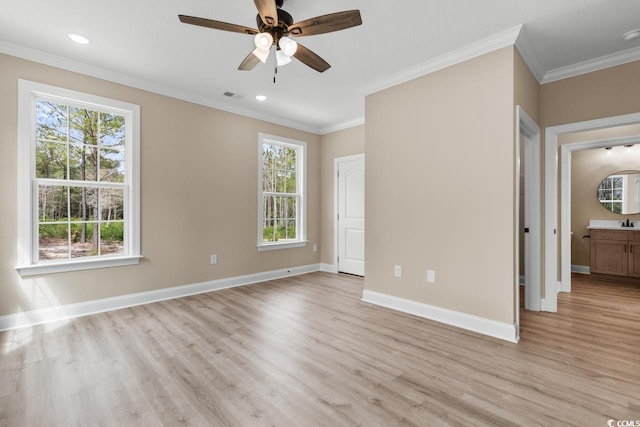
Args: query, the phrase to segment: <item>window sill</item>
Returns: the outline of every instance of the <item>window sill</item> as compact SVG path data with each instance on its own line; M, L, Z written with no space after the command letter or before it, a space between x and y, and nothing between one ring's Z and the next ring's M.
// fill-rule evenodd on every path
M26 277L46 274L50 274L75 271L95 269L123 266L139 264L140 260L143 256L139 255L137 256L122 256L110 258L92 259L84 259L65 262L45 262L37 264L20 266L15 267L18 272L22 277Z
M308 241L295 241L297 242L275 243L270 243L266 244L258 245L258 251L267 251L285 249L301 247L305 247Z

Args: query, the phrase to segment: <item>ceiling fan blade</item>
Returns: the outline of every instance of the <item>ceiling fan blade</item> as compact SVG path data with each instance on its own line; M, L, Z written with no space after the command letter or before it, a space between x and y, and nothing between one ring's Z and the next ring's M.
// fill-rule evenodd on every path
M312 51L302 45L298 44L297 49L293 56L300 61L310 67L321 73L325 71L331 67L326 61Z
M278 13L275 0L253 0L258 10L260 16L264 24L270 26L278 26Z
M351 10L319 16L295 23L288 27L289 34L293 36L308 36L327 33L341 30L357 26L363 24L359 10Z
M229 23L202 18L190 16L182 15L178 15L179 19L183 23L214 29L232 32L248 34L252 34L253 35L258 34L258 30L251 28Z
M251 51L238 67L238 70L248 71L253 69L260 61L261 60L257 57L256 57Z

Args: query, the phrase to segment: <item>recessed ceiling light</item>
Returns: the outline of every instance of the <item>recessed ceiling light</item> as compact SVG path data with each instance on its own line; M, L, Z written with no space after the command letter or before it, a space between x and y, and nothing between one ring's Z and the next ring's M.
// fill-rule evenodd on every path
M264 101L268 98L264 95L258 95L254 98L256 98L256 100L260 101Z
M68 37L73 41L76 43L81 44L89 44L90 40L86 37L82 35L75 33L68 33Z
M640 29L636 30L633 30L627 33L623 36L623 39L626 41L630 41L636 39L640 37Z

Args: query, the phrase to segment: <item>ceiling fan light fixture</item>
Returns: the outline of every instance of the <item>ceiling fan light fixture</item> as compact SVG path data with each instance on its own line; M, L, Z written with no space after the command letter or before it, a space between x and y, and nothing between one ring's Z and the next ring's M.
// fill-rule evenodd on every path
M263 32L265 33L260 33L255 36L254 41L256 48L256 49L269 51L270 48L273 43L273 36L269 33Z
M287 56L290 57L294 55L297 50L297 42L290 38L285 36L285 37L280 38L279 42L278 43L282 52Z
M266 61L269 55L270 51L268 50L261 50L257 48L252 51L253 55L257 57L262 63L266 63Z
M283 66L291 62L292 60L290 56L289 56L281 50L277 50L276 53L277 65L279 66Z
M252 53L263 63L265 63L269 55L271 47L273 43L273 38L271 34L264 32L266 33L260 33L255 36L254 41L256 48Z

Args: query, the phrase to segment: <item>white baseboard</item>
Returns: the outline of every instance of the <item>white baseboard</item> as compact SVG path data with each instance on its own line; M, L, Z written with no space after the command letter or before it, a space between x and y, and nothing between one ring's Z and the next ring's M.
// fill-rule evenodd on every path
M518 343L518 329L516 325L504 323L443 308L421 303L406 299L372 291L364 290L362 300L374 304L443 323L504 340L515 343Z
M573 273L586 274L590 274L590 266L578 265L571 265L571 272Z
M310 265L295 267L221 279L199 283L173 287L97 300L18 313L4 316L0 316L0 331L26 327L78 317L145 304L192 295L267 281L287 277L319 271L321 267L319 263Z
M322 263L320 266L320 271L330 273L338 273L338 269L336 265L332 264L328 264Z

